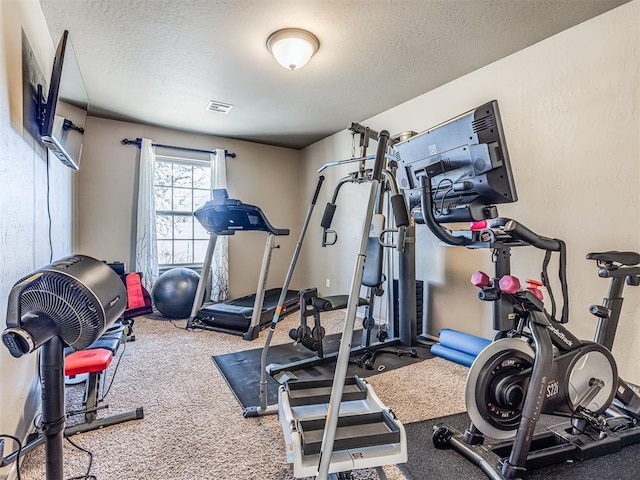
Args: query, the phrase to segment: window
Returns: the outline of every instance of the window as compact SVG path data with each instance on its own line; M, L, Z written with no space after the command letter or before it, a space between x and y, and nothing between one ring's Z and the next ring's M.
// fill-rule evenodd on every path
M156 155L154 182L154 190L156 209L156 224L158 263L160 267L186 266L201 265L205 257L209 236L206 231L194 217L193 212L211 198L211 168L209 162L189 159Z

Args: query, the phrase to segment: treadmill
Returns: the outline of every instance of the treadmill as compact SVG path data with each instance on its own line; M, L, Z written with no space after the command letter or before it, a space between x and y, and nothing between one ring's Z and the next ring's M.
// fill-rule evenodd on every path
M239 200L228 198L227 189L214 189L212 199L194 212L196 218L210 235L202 270L190 316L187 323L186 329L198 328L223 332L242 336L246 341L258 338L260 330L266 327L271 321L281 293L281 289L276 288L265 291L272 251L279 246L273 244L275 236L289 235L289 229L280 229L273 227L259 207L243 203ZM233 300L211 304L203 308L205 291L209 280L211 265L217 239L221 235L233 235L238 231L267 231L267 239L256 293ZM297 309L299 292L288 289L283 312L290 313Z

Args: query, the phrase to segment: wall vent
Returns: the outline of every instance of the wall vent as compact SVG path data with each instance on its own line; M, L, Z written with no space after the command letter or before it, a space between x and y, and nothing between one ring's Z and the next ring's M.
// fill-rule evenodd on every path
M234 107L233 105L211 100L206 107L206 110L218 113L226 114Z

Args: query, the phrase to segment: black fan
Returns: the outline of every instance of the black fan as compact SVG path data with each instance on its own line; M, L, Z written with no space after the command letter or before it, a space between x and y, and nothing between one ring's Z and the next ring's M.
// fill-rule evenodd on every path
M63 479L62 442L65 425L64 402L64 344L81 350L92 343L124 312L127 302L126 291L123 283L114 271L104 263L87 256L73 255L42 268L17 282L10 292L7 311L7 327L2 336L3 342L13 356L17 358L32 352L42 346L41 363L42 387L42 421L45 438L47 480Z

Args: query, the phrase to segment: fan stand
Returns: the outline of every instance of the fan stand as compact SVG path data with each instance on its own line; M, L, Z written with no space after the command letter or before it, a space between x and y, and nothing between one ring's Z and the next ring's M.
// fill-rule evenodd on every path
M41 358L40 358L42 382L42 427L44 436L46 457L46 480L63 480L63 443L65 424L64 393L64 347L62 338L55 336L42 346Z

